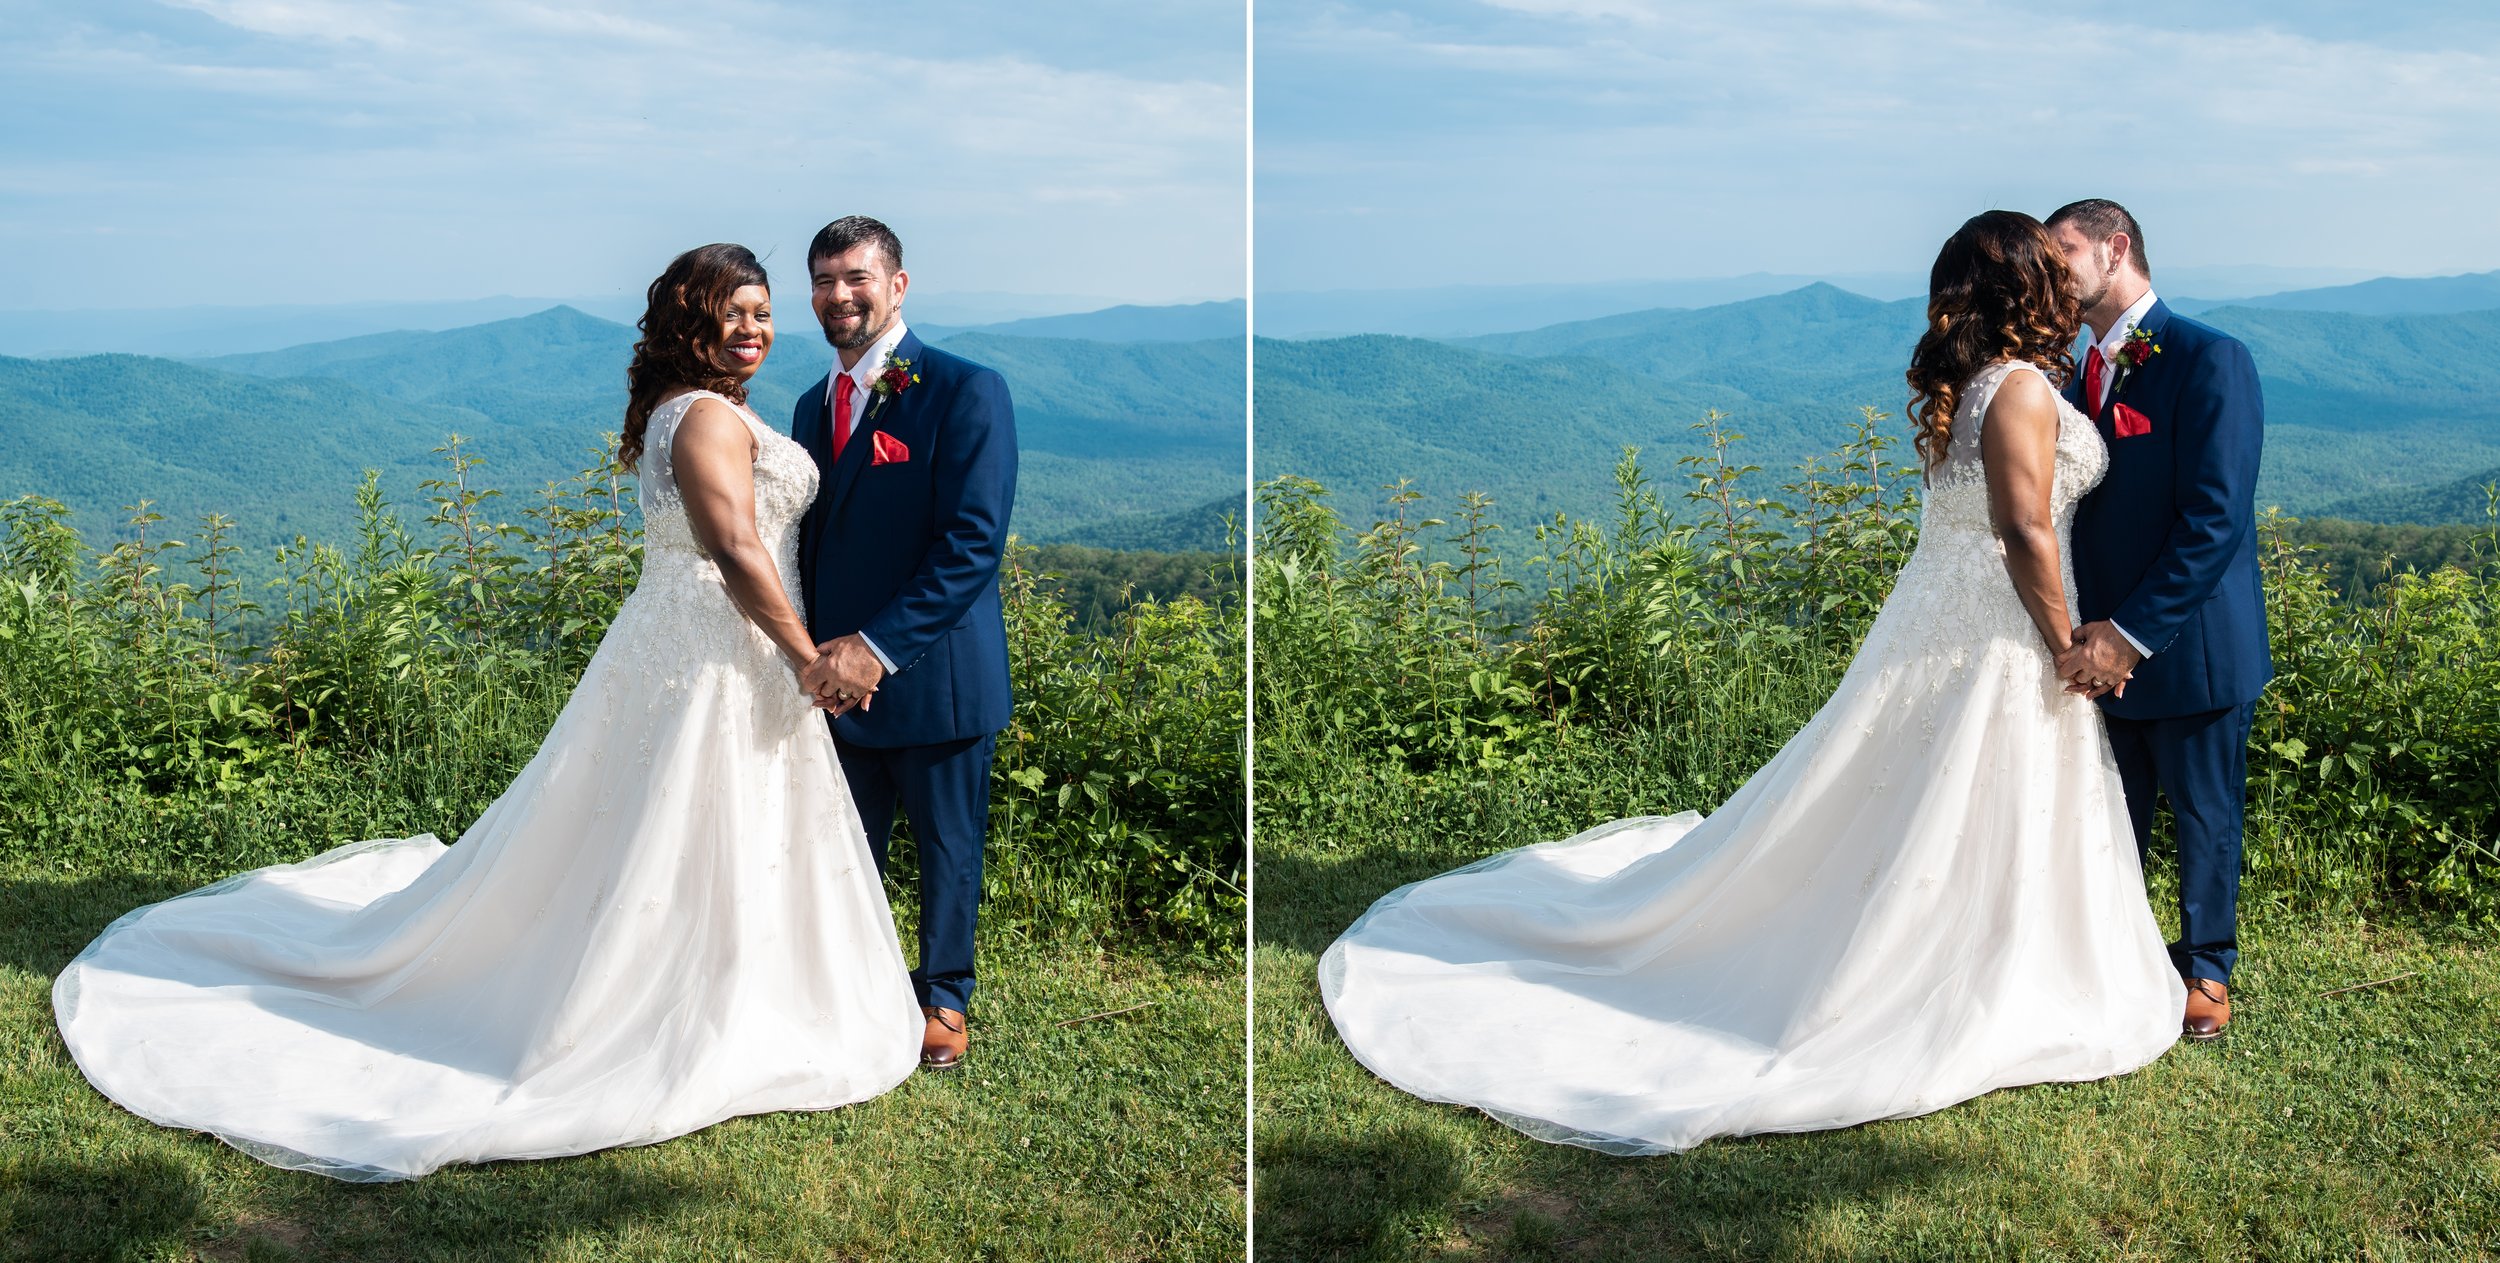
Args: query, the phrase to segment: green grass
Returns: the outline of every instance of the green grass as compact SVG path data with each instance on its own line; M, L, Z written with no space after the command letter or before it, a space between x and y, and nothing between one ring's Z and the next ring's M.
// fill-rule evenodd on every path
M163 1129L122 1111L83 1082L52 1025L50 979L105 923L134 906L171 896L212 875L0 862L0 1260L648 1260L803 1259L1142 1260L1238 1258L1242 1234L1243 1020L1239 970L1162 956L985 940L972 1054L959 1072L918 1075L888 1095L841 1110L742 1117L654 1146L556 1160L448 1168L416 1182L357 1186L267 1167L203 1135ZM1135 1013L1061 1023L1143 1003Z
M2005 1090L1928 1116L1823 1133L1716 1141L1684 1154L1629 1160L1533 1141L1475 1112L1413 1099L1376 1080L1344 1051L1321 1009L1313 971L1318 952L1380 893L1495 850L1555 836L1614 816L1710 806L1730 788L1650 772L1677 762L1635 740L1474 783L1429 785L1356 767L1287 787L1263 781L1255 903L1256 1241L1260 1260L1825 1259L2439 1260L2500 1258L2500 948L2456 932L2289 906L2256 886L2244 903L2234 1025L2221 1042L2178 1046L2145 1070L2111 1081ZM2156 869L2155 908L2172 907L2167 870ZM2330 996L2322 992L2408 973L2401 981Z

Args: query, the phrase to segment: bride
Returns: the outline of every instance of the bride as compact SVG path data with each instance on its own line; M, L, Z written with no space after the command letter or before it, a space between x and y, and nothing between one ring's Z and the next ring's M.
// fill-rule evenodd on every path
M922 1022L887 904L824 723L799 679L817 653L794 609L796 524L816 493L815 461L742 405L773 338L766 272L744 246L711 244L679 256L650 287L619 456L638 469L647 540L643 571L536 756L454 846L428 836L355 842L302 862L251 871L121 917L69 964L53 988L58 1027L82 1071L108 1098L162 1125L206 1131L271 1164L357 1181L415 1178L447 1163L549 1157L665 1140L743 1113L838 1107L889 1091L917 1065Z
M1833 696L1804 728L1715 813L1631 819L1493 857L1385 895L1323 954L1322 994L1340 1035L1362 1064L1407 1093L1475 1107L1537 1138L1627 1155L1683 1150L1713 1136L1824 1129L1933 1111L2003 1086L2119 1075L2154 1061L2179 1035L2185 994L2148 906L2120 783L2096 708L2053 669L2076 624L2066 543L2077 499L2104 474L2108 452L2092 424L2058 397L2079 319L2064 259L2036 220L1995 210L1969 220L1944 246L1931 273L1928 326L1908 370L1928 484L1918 546Z

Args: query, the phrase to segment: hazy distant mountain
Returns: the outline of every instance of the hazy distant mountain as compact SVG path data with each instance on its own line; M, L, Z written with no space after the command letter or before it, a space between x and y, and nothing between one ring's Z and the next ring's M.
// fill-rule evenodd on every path
M1704 309L1637 312L1523 332L1464 339L1464 346L1524 356L1589 355L1662 379L1759 380L1764 372L1779 374L1782 388L1813 389L1889 373L1895 380L1924 323L1923 298L1881 302L1821 282L1788 292Z
M560 306L528 316L439 332L394 332L192 363L120 355L44 361L0 359L0 422L13 439L0 459L0 498L34 490L71 502L90 534L119 521L119 506L150 496L184 533L200 511L230 513L254 548L303 532L318 540L342 537L359 469L382 467L385 489L405 504L439 465L430 450L453 430L469 436L485 483L508 491L499 512L515 518L535 488L576 471L621 418L633 329ZM1169 527L1175 549L1221 532L1215 515L1187 513L1241 487L1243 368L1240 339L1126 344L964 333L940 344L1005 373L1017 403L1022 464L1015 529L1038 542L1117 535L1151 547L1151 531ZM805 336L783 335L751 390L752 405L769 424L786 429L796 396L822 378L832 354L809 325Z
M547 309L560 300L500 296L456 302L175 308L162 310L0 311L0 354L29 357L130 353L178 358L198 358L399 331L437 331L515 317Z
M1198 341L1222 338L1240 339L1246 335L1246 303L1236 300L1169 306L1120 305L1094 311L1038 317L963 328L943 327L942 337L967 332L1012 336L1116 342Z
M1537 329L1563 323L1664 308L1703 308L1788 292L1810 284L1837 282L1854 291L1896 298L1924 291L1924 277L1905 274L1823 278L1789 275L1755 274L1736 277L1693 280L1541 285L1466 285L1392 290L1260 293L1256 329L1261 337L1311 338L1376 333L1442 338L1456 338Z
M2384 315L2454 313L2500 309L2500 270L2488 272L2429 278L2379 278L2348 285L2290 291L2237 300L2230 303L2186 302L2179 305L2190 311L2225 305L2259 308Z
M1736 389L1656 380L1593 358L1521 359L1432 341L1367 334L1340 340L1260 340L1256 347L1256 469L1261 480L1289 473L1315 478L1332 488L1342 513L1360 528L1382 504L1382 486L1408 478L1427 494L1432 515L1443 516L1463 490L1484 490L1496 496L1509 543L1525 547L1526 526L1559 511L1588 514L1604 502L1609 469L1623 444L1642 446L1653 478L1675 479L1674 455L1695 450L1687 426L1710 406L1738 412L1753 454L1798 452L1811 445L1796 415L1767 415Z
M509 489L498 515L516 521L530 491L587 463L596 436L567 425L508 424L456 407L386 398L345 382L322 379L269 380L148 357L102 356L54 360L0 359L0 429L11 437L0 449L0 499L34 491L67 502L92 545L108 545L128 506L145 497L168 519L156 534L192 537L200 513L217 510L237 520L236 540L258 556L296 534L345 545L354 519L353 495L361 469L379 468L387 491L413 521L423 518L416 484L442 468L431 450L455 430L473 437L489 484Z
M1901 371L1924 321L1919 300L1886 303L1820 284L1784 294L1694 311L1648 311L1441 344L1394 338L1258 343L1258 476L1299 473L1332 485L1354 515L1371 512L1381 483L1409 476L1446 507L1460 490L1484 489L1503 501L1514 528L1559 508L1592 513L1610 501L1609 470L1621 445L1640 444L1652 476L1675 480L1675 457L1699 450L1687 427L1708 406L1730 413L1729 426L1748 435L1740 459L1764 466L1754 491L1769 495L1799 460L1834 448L1862 404L1899 414L1908 402ZM2360 495L2407 495L2500 462L2500 312L2393 317L2227 307L2201 317L2247 341L2264 377L2269 424L2260 498L2299 515L2329 510ZM1906 422L1888 422L1908 462Z
M624 370L637 334L630 328L562 305L526 316L437 332L395 332L199 361L203 366L263 377L322 377L348 382L389 398L459 407L507 421L569 426L589 437L616 428L624 404Z
M1241 339L1127 344L963 334L938 344L1002 372L1015 399L1020 456L1015 523L1027 539L1091 543L1102 537L1095 528L1136 532L1141 517L1182 523L1177 511L1240 491L1245 373ZM1213 515L1197 515L1185 542L1178 524L1167 548L1198 547L1217 528ZM1157 547L1141 538L1122 547Z
M2163 265L2157 278L2158 287L2165 293L2204 295L2211 299L2229 301L2251 296L2348 284L2371 279L2375 274L2363 268L2245 265L2195 266Z
M644 312L644 294L637 289L599 296L564 299L499 296L462 301L199 307L113 310L0 310L0 355L40 358L117 353L196 358L262 351L391 332L437 332L532 314L560 304L630 327ZM1111 300L1097 297L937 289L924 284L912 291L909 311L915 323L959 329L1108 308ZM780 278L785 300L798 300L788 332L812 338L815 326L806 309L804 269L794 268ZM1221 330L1195 336L1221 336Z
M1665 308L1705 308L1772 296L1819 284L1886 301L1917 297L1926 292L1925 270L1884 273L1786 274L1759 273L1718 278L1533 285L1460 285L1404 289L1263 292L1258 296L1257 331L1261 337L1313 338L1382 333L1447 339L1534 330L1560 324ZM2350 269L2232 266L2165 268L2163 281L2166 291L2210 296L2199 307L2215 306L2234 298L2365 279L2368 273Z

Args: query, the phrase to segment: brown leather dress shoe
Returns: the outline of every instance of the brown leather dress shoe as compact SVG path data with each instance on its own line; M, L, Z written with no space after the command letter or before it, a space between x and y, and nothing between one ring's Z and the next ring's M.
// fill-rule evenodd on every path
M925 1019L921 1056L921 1067L933 1070L951 1069L960 1065L968 1049L967 1017L963 1012L924 1005L921 1010Z
M2232 1017L2227 984L2203 978L2189 978L2184 980L2188 987L2182 1033L2189 1039L2202 1042L2220 1037Z

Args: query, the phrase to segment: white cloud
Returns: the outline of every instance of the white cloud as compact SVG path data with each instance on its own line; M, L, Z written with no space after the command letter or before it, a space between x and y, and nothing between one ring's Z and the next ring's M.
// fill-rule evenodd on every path
M139 238L188 243L202 229L225 235L239 254L347 253L358 240L433 224L460 229L496 276L470 277L457 251L431 271L410 265L395 284L548 291L614 270L602 253L650 240L718 239L724 223L787 222L791 233L856 208L930 226L940 250L984 271L970 288L1068 292L1035 239L1056 238L1080 253L1096 285L1146 301L1238 292L1245 115L1241 82L1065 64L1008 52L950 59L939 36L897 38L880 12L766 4L322 3L317 0L179 0L157 28L66 20L0 37L0 56L40 77L0 93L70 101L62 136L0 140L0 187L49 187L57 221L100 220ZM0 235L0 282L20 296L74 280L31 254L23 232ZM221 293L248 273L238 265L230 277L196 276ZM333 258L338 283L384 284L345 272ZM528 251L491 244L504 237L533 239ZM280 292L267 301L313 301L322 296Z
M404 42L403 33L415 15L405 6L380 0L162 0L170 6L199 12L239 30L289 39L306 39L326 43L357 42L389 46Z
M1432 6L1313 1L1262 11L1261 224L1330 223L1327 207L1351 201L1409 207L1403 234L1273 251L1331 276L1364 269L1419 284L1459 267L1477 224L1528 217L1562 268L1585 276L1885 267L1933 248L1960 209L1994 204L2043 209L2082 192L2119 194L2158 207L2173 256L2431 271L2500 265L2489 236L2463 209L2500 200L2500 168L2486 137L2500 111L2500 46L2490 38L2395 44L2301 28L2171 13L1857 0L1768 0L1740 5L1654 4L1644 0L1489 0L1470 17ZM1302 93L1271 112L1269 74L1288 77ZM1262 285L1297 283L1262 266ZM1405 102L1444 101L1438 113Z

